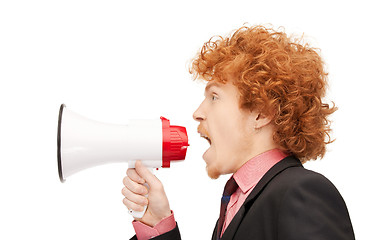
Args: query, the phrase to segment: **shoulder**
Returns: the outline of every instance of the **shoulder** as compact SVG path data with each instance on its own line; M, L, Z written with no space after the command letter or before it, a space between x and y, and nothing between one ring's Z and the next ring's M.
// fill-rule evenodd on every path
M286 186L288 190L294 190L299 187L302 188L308 188L310 189L315 187L317 188L329 190L337 192L337 190L333 183L323 175L319 173L306 169L301 166L299 167L294 167L288 168L283 171L279 174L278 174L274 180Z
M312 237L316 236L320 238L325 236L329 238L322 239L353 239L353 231L348 211L345 203L341 195L334 185L324 176L316 172L300 167L294 167L285 169L272 180L272 184L280 191L278 221L279 226L278 228L284 239L295 239L300 231L300 236L307 235ZM345 235L350 238L344 238Z
M328 204L335 205L342 205L338 208L344 208L345 204L343 199L338 190L332 182L322 174L306 169L303 167L293 167L285 169L272 180L272 186L278 193L281 197L281 202L286 203L290 202L295 203L299 202L305 205L314 205L318 207Z
M266 201L270 204L279 207L282 202L293 201L298 198L302 198L307 199L311 197L317 198L321 196L319 199L324 200L338 200L343 201L343 200L339 192L329 179L318 173L304 168L298 159L291 157L287 157L270 169L257 185L254 194L260 195L260 201Z
M321 174L307 169L300 165L293 166L285 168L281 171L271 178L266 187L265 191L272 192L272 194L278 193L281 197L285 194L295 193L296 191L305 190L312 192L321 192L334 194L340 196L339 192L331 181Z

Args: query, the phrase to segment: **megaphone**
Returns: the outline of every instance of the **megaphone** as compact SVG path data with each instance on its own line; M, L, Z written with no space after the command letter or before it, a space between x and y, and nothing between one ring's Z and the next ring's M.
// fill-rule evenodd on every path
M169 168L172 161L180 161L185 159L187 148L189 146L187 133L185 127L170 125L170 121L162 116L159 119L129 120L127 124L113 124L101 122L89 119L70 110L62 103L59 112L57 141L58 169L60 181L63 182L70 176L82 170L108 163L123 162L127 162L129 168L135 168L135 160L141 160L144 165L149 168ZM140 219L140 214L136 216Z

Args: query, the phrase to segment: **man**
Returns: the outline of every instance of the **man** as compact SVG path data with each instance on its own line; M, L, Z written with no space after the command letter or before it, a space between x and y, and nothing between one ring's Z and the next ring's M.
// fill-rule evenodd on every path
M285 33L261 26L241 27L228 37L213 39L206 43L193 61L189 71L196 77L207 81L204 100L194 114L194 119L200 123L198 130L201 136L208 140L210 147L203 155L210 178L217 178L223 174L233 174L227 183L223 194L219 218L211 239L274 239L279 240L316 239L354 239L354 233L346 206L340 194L330 181L321 175L303 168L302 163L324 157L326 144L330 143L328 116L337 109L322 102L327 84L327 74L323 68L323 62L318 53L307 45L302 45L288 37ZM132 239L180 239L180 234L161 182L140 163L136 162L136 169L128 169L122 192L125 197L124 204L130 209L140 212L147 203L149 207L142 219L136 219L133 223L137 235ZM141 184L146 182L149 186L149 190Z

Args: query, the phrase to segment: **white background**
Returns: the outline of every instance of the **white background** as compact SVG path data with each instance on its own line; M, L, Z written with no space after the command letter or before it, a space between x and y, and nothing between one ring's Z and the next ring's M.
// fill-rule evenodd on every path
M208 144L196 134L197 123L192 120L192 114L202 100L204 85L193 81L187 71L188 63L205 41L214 35L225 35L247 23L251 24L272 23L275 27L284 26L287 33L304 34L312 45L321 49L329 71L330 89L328 98L336 103L340 110L332 116L335 140L324 159L306 164L306 167L324 174L336 185L347 203L357 239L368 239L370 207L369 201L370 133L369 115L370 91L370 18L368 1L199 1L100 1L96 0L32 1L2 0L0 4L0 169L0 239L129 239L134 233L131 223L131 218L122 202L121 188L127 165L113 164L87 170L71 177L63 185L59 181L57 171L56 139L58 111L61 103L77 112L90 118L107 122L119 123L129 118L157 118L162 115L170 119L172 124L187 126L191 145L185 162L173 165L170 169L161 169L155 173L163 182L184 239L210 239L218 215L219 199L226 177L213 181L208 178L204 169L205 165L201 157Z

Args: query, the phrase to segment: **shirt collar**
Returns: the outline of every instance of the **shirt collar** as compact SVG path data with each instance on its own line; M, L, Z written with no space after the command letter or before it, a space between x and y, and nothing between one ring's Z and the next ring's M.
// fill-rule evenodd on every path
M237 183L240 189L245 193L255 186L270 168L283 159L288 156L288 155L279 149L274 149L267 151L256 156L249 160L239 169L235 172L233 176Z

